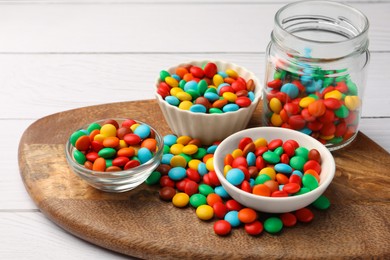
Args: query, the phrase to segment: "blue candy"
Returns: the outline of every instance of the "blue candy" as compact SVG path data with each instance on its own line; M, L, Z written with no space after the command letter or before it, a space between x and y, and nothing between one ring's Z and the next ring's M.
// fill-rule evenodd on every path
M192 81L187 82L184 86L184 91L193 90L197 91L198 89L198 84L197 82L192 80Z
M285 83L281 88L281 92L286 93L291 99L295 99L299 94L299 90L297 86L291 83Z
M200 104L195 104L190 107L190 111L196 113L205 113L207 112L207 108L204 105Z
M180 100L177 97L173 96L166 96L165 98L165 102L166 100L170 105L177 106L180 104Z
M288 174L292 173L293 170L291 166L287 164L283 163L279 163L274 166L275 171L281 173Z
M146 138L150 135L151 131L150 127L146 125L140 125L134 130L134 134L135 134L142 138L140 139L144 139Z
M169 165L171 160L174 155L169 153L167 154L163 154L161 161L162 164L167 164Z
M230 195L227 192L223 187L224 186L217 186L214 188L214 192L222 198L228 199L229 197L230 199Z
M147 162L148 161L153 158L153 153L148 149L144 147L141 147L138 151L138 152L137 156L141 164L143 164Z
M256 156L253 152L249 152L246 157L246 159L249 167L250 166L254 166L256 161Z
M233 185L240 185L243 181L245 178L245 176L244 172L240 169L236 168L232 168L226 173L226 177L227 181Z
M164 144L169 146L169 147L173 145L174 144L176 144L177 140L177 136L172 134L167 134L169 135L165 135L163 139Z
M206 91L204 95L205 98L209 100L207 101L213 102L219 99L221 97L217 94L212 92L208 92Z
M174 181L178 181L184 179L186 176L186 169L182 167L172 167L168 172L168 177Z
M233 103L230 103L226 105L222 108L223 112L233 112L239 110L239 106L237 104Z
M234 211L230 211L225 215L224 220L230 223L232 227L238 227L241 223L241 222L238 217L238 211L232 210Z

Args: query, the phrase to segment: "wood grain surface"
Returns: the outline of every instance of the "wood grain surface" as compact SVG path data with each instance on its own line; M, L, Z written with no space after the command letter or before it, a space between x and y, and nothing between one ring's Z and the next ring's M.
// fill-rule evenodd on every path
M82 108L59 113L37 120L23 134L19 147L19 166L22 179L29 194L41 211L54 222L74 235L97 245L134 257L152 259L181 259L185 258L212 259L309 258L390 258L390 227L388 217L390 213L390 178L389 174L390 154L360 132L353 143L344 149L333 153L336 161L337 170L334 180L325 193L332 202L332 206L326 211L313 210L316 218L309 224L299 224L292 228L284 228L279 235L271 235L265 232L257 237L248 236L242 228L236 229L227 237L219 237L213 233L213 221L205 222L198 219L193 208L178 209L158 198L158 187L143 185L129 192L117 194L105 193L92 188L71 172L67 165L64 153L64 145L68 136L81 125L101 118L128 117L148 122L164 135L170 133L157 104L154 100L116 103ZM258 107L248 127L260 126L260 106Z

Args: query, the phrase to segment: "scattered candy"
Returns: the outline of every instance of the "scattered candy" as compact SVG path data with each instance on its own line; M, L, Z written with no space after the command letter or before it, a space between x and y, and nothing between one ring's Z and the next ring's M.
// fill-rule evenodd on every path
M232 228L238 228L242 226L248 235L255 236L261 234L264 230L268 233L273 234L281 232L284 227L294 227L298 222L307 223L314 219L314 214L308 207L292 212L277 214L270 214L259 212L243 206L228 195L221 185L212 167L213 154L218 146L218 142L208 147L202 147L200 141L187 136L166 135L164 139L164 154L162 162L145 183L151 185L160 183L159 197L165 201L171 201L174 206L180 208L186 208L190 204L196 215L202 221L216 220L213 226L214 233L221 236L225 236L231 233ZM270 196L296 196L310 191L309 187L301 186L304 176L308 175L308 186L313 188L317 180L311 171L320 170L321 156L317 150L309 150L300 146L295 140L289 140L284 142L280 139L268 141L263 138L253 140L247 136L241 140L237 148L225 160L225 164L230 166L229 172L233 169L242 169L237 171L239 178L233 177L232 182L240 182L241 189L245 186L248 192L252 192L252 187L260 193L266 193ZM306 172L297 171L288 161L278 162L272 168L269 162L265 163L263 156L267 150L274 153L274 157L291 159L297 157L297 165L304 170L306 165ZM312 205L316 208L323 210L330 206L330 201L322 194ZM248 159L251 152L255 157L255 162L250 163ZM186 161L186 165L177 166L178 161ZM180 174L175 173L179 167ZM279 185L286 187L280 190ZM232 168L233 164L237 168Z
M184 110L188 110L195 113L224 113L237 111L238 109L250 106L254 98L254 93L255 85L252 79L246 80L239 75L235 70L229 69L222 71L218 71L217 65L212 62L208 62L202 68L194 65L187 65L178 67L173 75L163 69L160 73L160 82L157 89L157 93L167 102L172 105ZM352 107L354 102L350 101Z
M88 169L96 171L109 172L127 170L138 166L151 160L158 149L158 146L154 131L147 124L141 124L134 120L130 119L124 120L120 125L116 120L110 119L100 124L94 122L84 129L78 130L71 135L69 140L73 147L73 157L76 162ZM160 173L153 173L149 181L153 184L158 182Z

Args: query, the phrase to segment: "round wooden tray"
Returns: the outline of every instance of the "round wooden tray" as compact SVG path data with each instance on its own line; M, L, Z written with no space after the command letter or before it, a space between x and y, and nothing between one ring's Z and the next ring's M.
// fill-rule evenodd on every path
M164 135L171 132L154 100L108 104L77 109L55 114L38 120L25 131L19 145L19 166L21 175L26 188L32 198L43 213L54 222L74 235L100 246L131 256L150 259L165 258L173 259L192 258L202 259L275 258L355 258L390 257L390 230L388 218L390 214L390 178L389 174L390 154L360 132L353 143L341 151L333 152L336 161L337 171L334 180L325 193L333 205L326 211L314 210L315 218L309 225L300 223L292 228L284 228L280 234L272 235L265 232L256 237L248 236L242 228L234 229L228 237L219 237L213 233L213 221L205 222L198 219L191 207L180 209L173 207L171 203L161 201L158 196L158 187L143 185L129 192L116 194L102 192L91 187L70 171L64 153L64 145L69 135L82 124L103 118L126 117L142 120L149 123ZM253 116L248 127L260 126L260 105Z

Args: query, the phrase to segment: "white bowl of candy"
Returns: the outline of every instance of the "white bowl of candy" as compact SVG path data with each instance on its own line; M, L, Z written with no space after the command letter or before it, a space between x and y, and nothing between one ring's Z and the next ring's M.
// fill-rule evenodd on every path
M307 206L312 203L323 194L331 182L335 174L335 162L333 156L325 146L310 136L293 130L275 127L258 127L244 130L230 136L220 143L214 155L214 167L218 178L229 195L242 204L262 212L277 213L291 212ZM238 158L236 162L229 158L233 153ZM237 174L233 175L238 169L242 170ZM242 166L247 169L249 173L245 172ZM244 171L244 179L240 175ZM282 173L285 177L278 175Z
M242 67L235 64L223 61L214 61L204 60L202 61L191 61L173 66L160 72L160 76L156 81L156 96L158 103L167 122L172 131L177 135L185 135L200 139L202 143L208 145L215 141L219 141L236 132L246 128L261 98L262 86L256 76L250 71Z

